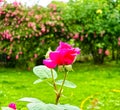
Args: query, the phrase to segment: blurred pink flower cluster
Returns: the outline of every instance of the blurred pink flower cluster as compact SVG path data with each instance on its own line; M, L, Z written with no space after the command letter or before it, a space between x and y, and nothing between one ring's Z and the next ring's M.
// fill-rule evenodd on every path
M104 53L107 57L110 53L108 49L104 51L102 48L99 48L98 51L99 54L103 54Z
M120 36L118 39L118 46L120 46Z
M10 30L6 30L6 31L0 33L2 36L1 40L5 40L4 39L8 40L12 40L12 36L9 31Z

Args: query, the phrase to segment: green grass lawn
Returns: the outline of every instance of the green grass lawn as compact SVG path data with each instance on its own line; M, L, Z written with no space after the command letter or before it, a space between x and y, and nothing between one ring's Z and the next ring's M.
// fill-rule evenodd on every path
M65 87L63 92L65 97L62 97L59 101L63 104L67 103L81 107L82 107L83 110L120 110L120 69L119 65L105 64L107 65L93 65L88 63L86 64L75 63L73 66L74 72L70 72L68 75L67 79L73 82L77 85L77 88L73 89L67 88ZM52 87L49 87L46 83L42 83L34 85L33 83L37 78L33 73L32 71L25 71L17 69L10 69L0 68L0 107L3 106L7 106L10 102L14 102L17 104L18 110L26 110L25 107L25 103L17 101L19 99L23 97L33 97L38 98L47 103L54 103L54 100L55 96ZM58 73L60 79L61 77L62 79L63 73Z

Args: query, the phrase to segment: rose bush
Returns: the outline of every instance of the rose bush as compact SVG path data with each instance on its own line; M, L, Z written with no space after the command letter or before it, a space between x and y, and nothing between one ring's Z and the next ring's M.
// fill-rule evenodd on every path
M92 54L94 62L95 63L103 63L104 61L105 55L106 57L105 52L107 50L109 50L110 54L108 54L112 56L112 59L116 59L115 53L119 47L118 44L118 38L120 35L120 24L119 26L120 20L119 22L120 14L120 0L112 1L113 0L108 0L104 1L104 0L99 1L93 0L84 0L83 2L79 1L70 1L68 4L68 6L64 12L63 16L65 21L70 21L67 23L69 31L74 35L72 36L76 45L78 45L82 48L83 52L83 54ZM99 50L102 49L102 53L100 54L99 55Z
M7 56L8 59L15 58L18 63L19 67L25 60L24 65L25 63L24 68L25 66L29 66L33 67L39 59L44 57L45 51L50 47L56 47L56 44L57 43L61 40L65 41L70 38L67 35L67 29L65 26L61 16L62 12L61 8L62 7L52 3L46 8L39 6L34 6L30 8L28 7L23 6L19 3L11 3L13 4L4 3L0 10L0 24L1 22L0 31L1 29L0 36L0 51L1 53L5 53L9 56ZM65 35L66 37L66 39L65 40ZM55 44L54 41L56 41L56 42ZM32 48L32 52L31 50Z
M67 3L57 2L53 2L49 4L46 8L36 5L32 7L27 7L23 6L19 3L13 2L12 4L4 3L0 8L0 24L1 22L0 29L0 53L4 53L8 54L7 59L16 59L18 66L22 65L22 67L28 67L33 67L36 63L41 61L44 57L45 53L49 47L53 47L55 50L56 44L61 40L70 42L72 38L73 42L74 40L73 44L82 48L83 54L92 54L95 63L103 63L106 56L105 53L106 50L109 50L109 56L112 56L112 59L119 59L119 51L120 45L119 41L120 31L119 19L120 15L120 0L112 1L106 0L108 1L100 0L102 1L90 0L84 0L83 2L79 1L70 1ZM23 66L23 60L24 62L25 65ZM99 54L99 50L103 50L100 52Z

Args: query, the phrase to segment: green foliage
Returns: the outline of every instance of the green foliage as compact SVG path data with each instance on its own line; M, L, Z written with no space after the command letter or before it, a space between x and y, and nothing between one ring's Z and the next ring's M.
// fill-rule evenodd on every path
M52 69L50 69L43 65L39 65L41 66L35 66L33 69L34 74L40 78L40 79L37 80L33 83L35 84L40 83L44 81L45 83L45 80L48 84L53 85L49 83L50 81L51 78L52 80L51 70ZM76 88L76 85L74 83L67 80L66 80L64 84L65 87L74 88ZM54 79L57 79L57 74L55 70L52 70L53 74ZM62 85L63 80L57 80L56 83L58 85Z
M119 82L120 76L119 72L120 70L119 66L112 62L102 65L97 65L82 63L83 64L77 63L73 64L74 71L70 72L67 79L73 81L77 86L77 88L73 89L68 88L64 86L64 96L60 99L61 104L69 103L71 105L81 106L82 108L81 109L85 110L91 106L95 100L99 100L95 102L98 103L96 106L99 106L101 110L111 110L115 109L116 110L120 108L120 97ZM38 77L35 76L32 71L24 71L17 69L10 69L0 68L0 78L1 76L0 85L0 99L1 97L0 103L0 107L3 106L9 106L7 105L11 102L15 102L17 104L17 108L23 110L27 110L26 106L25 108L25 103L16 100L23 98L21 97L34 97L40 99L42 99L42 102L49 103L54 103L53 97L55 97L55 95L51 92L54 90L45 83L42 83L34 85L32 85L33 83ZM59 74L59 79L62 79L63 75L64 74ZM83 101L86 100L82 107L81 105ZM30 102L29 100L26 102ZM103 104L99 104L99 102L101 103Z
M32 102L27 104L27 108L30 110L80 110L78 107L72 106L68 104L63 105L57 104L59 105L51 104L46 104L39 100L34 98L23 98L19 100L22 101Z
M8 107L2 107L2 110L14 110Z
M23 101L31 103L43 103L43 102L36 98L25 97L20 99L19 100L19 101Z
M37 60L38 62L39 60L39 59L44 57L45 53L50 46L53 50L57 45L60 40L66 41L64 40L69 39L66 35L67 32L66 27L65 27L61 17L61 6L59 6L56 4L49 4L47 8L42 7L37 5L30 8L19 5L17 7L12 4L8 4L4 3L4 4L1 8L3 9L1 10L0 11L0 25L1 23L0 30L0 53L4 53L8 54L7 59L13 58L12 57L16 59L19 66L22 62L22 66L27 67L31 67L35 66ZM56 43L53 42L56 41ZM48 45L49 43L49 47ZM24 60L24 64L23 62Z
M77 0L73 1L71 0L65 10L63 16L64 19L67 24L68 28L69 31L75 35L72 36L74 40L75 39L74 43L80 46L81 50L86 54L87 53L91 53L93 56L94 62L97 63L102 63L104 62L105 52L108 49L112 51L117 51L117 48L119 48L118 39L118 38L120 34L120 30L119 26L120 20L120 7L118 10L118 8L120 4L119 0L115 1L111 1L107 0L106 1L102 0L86 0L80 1L82 0ZM100 55L99 52L98 52L101 47L103 50L103 51ZM98 46L99 45L101 46Z
M36 76L40 78L40 79L37 80L33 83L35 84L40 83L44 81L44 82L46 81L49 85L53 87L56 95L56 101L55 103L57 104L48 104L44 103L41 101L37 99L33 98L26 98L26 97L18 100L21 101L31 102L27 104L27 108L30 110L39 110L37 109L42 110L79 110L79 108L68 104L64 105L62 105L58 104L59 98L61 97L63 89L63 86L71 88L75 88L76 86L75 84L69 81L65 80L66 76L63 77L65 77L64 80L59 80L55 81L57 77L57 74L55 70L51 69L50 69L47 67L43 65L39 65L41 66L35 66L33 69L33 71ZM59 92L56 85L60 85L60 87ZM49 80L47 79L51 79L51 81Z
M74 83L67 80L65 80L64 86L67 87L72 88L76 88L76 85ZM57 80L56 83L58 85L62 85L63 80Z
M34 74L39 77L39 78L43 80L46 79L52 78L51 72L51 69L50 69L47 67L43 65L39 65L41 66L35 66L33 69ZM57 74L55 70L52 71L53 73L54 79L58 78L57 77Z
M22 65L22 67L34 67L36 62L43 63L39 60L44 57L45 53L50 46L53 50L55 48L60 40L69 42L69 40L74 39L74 44L80 46L81 50L86 54L91 53L93 56L95 62L100 63L104 63L105 51L108 50L112 53L116 53L120 47L120 42L118 40L120 33L120 0L113 1L111 0L71 0L67 3L59 2L54 1L45 8L40 6L36 5L30 8L24 6L18 5L17 7L12 4L8 4L4 3L5 4L1 7L0 14L0 49L0 53L7 53L7 57L8 59L12 58L17 60L16 66L23 64ZM103 51L101 55L98 54L98 50L102 47ZM103 46L98 47L99 44ZM24 60L24 66L23 62Z

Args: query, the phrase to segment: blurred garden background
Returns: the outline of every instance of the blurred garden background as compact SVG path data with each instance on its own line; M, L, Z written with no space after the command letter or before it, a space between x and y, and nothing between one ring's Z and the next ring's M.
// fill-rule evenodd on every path
M69 0L68 2L58 1L52 1L46 6L42 6L37 4L39 0L32 6L23 5L19 2L15 1L10 3L4 0L0 0L0 106L6 106L10 102L16 102L18 106L18 110L22 110L26 109L23 103L15 101L18 99L27 96L32 97L43 98L44 101L49 102L53 102L51 95L49 92L52 89L45 90L47 84L41 84L42 86L40 89L39 85L31 85L36 78L33 74L32 68L37 65L41 65L45 58L46 52L50 49L54 51L58 45L60 41L66 42L72 45L81 49L81 54L77 57L76 61L73 65L73 70L75 71L70 72L68 79L70 79L79 86L72 90L66 89L65 95L67 96L61 99L62 103L70 103L80 107L81 109L86 110L120 110L120 85L119 81L120 77L120 37L120 0ZM59 77L62 77L61 73ZM40 91L36 91L37 88ZM43 93L45 97L43 97Z

